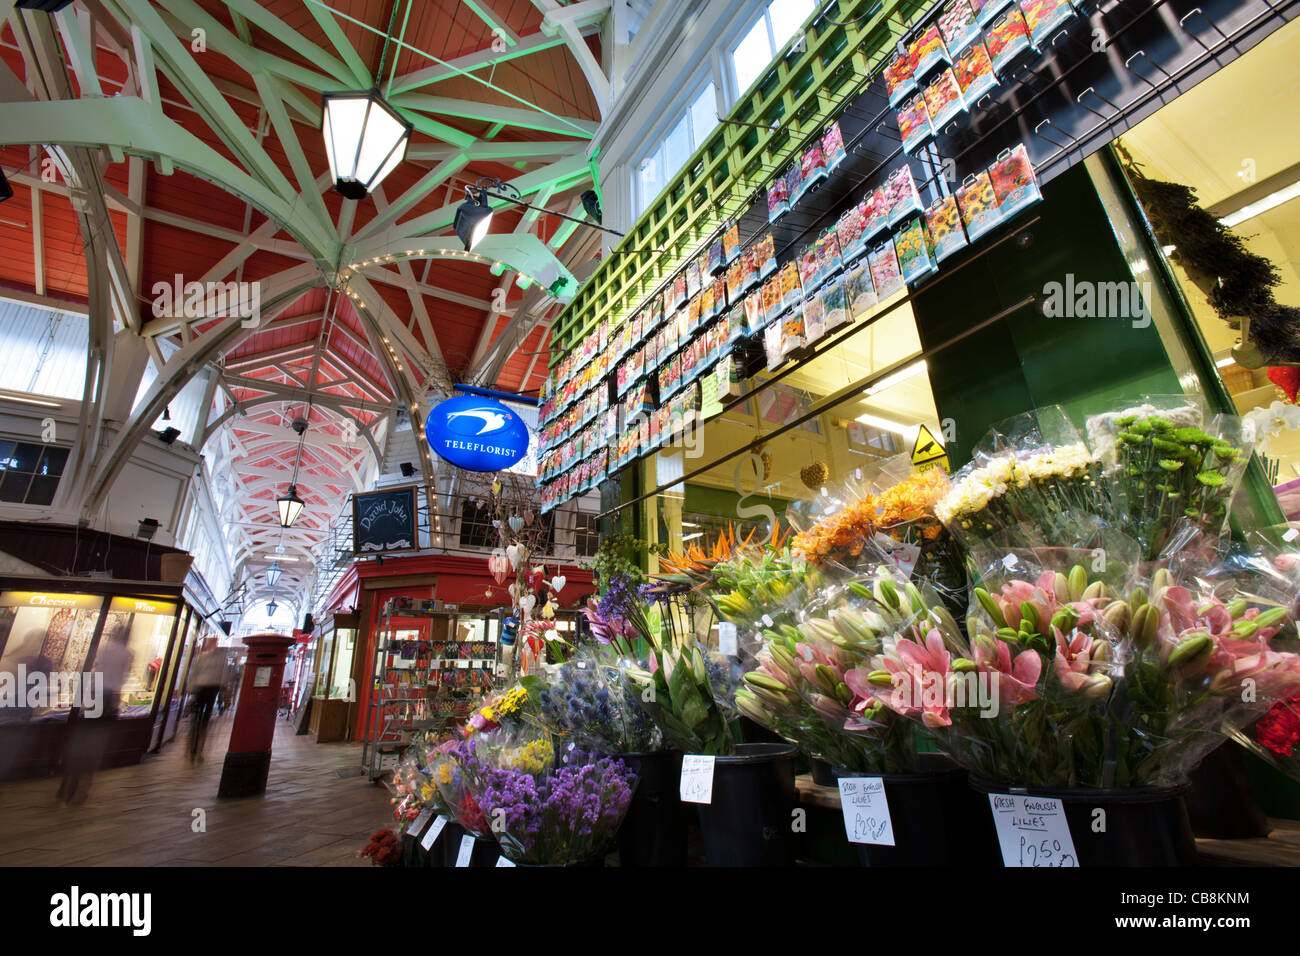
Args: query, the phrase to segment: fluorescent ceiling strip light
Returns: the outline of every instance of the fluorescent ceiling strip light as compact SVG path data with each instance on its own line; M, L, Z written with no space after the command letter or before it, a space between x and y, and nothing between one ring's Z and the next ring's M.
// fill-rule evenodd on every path
M61 408L63 403L7 394L0 394L0 400L4 400L50 408Z
M1254 202L1220 219L1221 224L1227 228L1231 228L1243 222L1260 215L1284 203L1300 197L1300 179L1289 185Z
M889 388L896 384L911 378L927 370L927 364L925 360L920 360L888 376L866 389L864 394L868 396L876 394Z

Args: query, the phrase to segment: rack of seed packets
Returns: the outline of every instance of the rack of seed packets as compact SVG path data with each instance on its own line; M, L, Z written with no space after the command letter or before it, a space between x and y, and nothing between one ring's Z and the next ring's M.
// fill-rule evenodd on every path
M906 47L897 51L883 72L889 104L895 109L904 151L914 153L999 85L1007 70L1022 54L1044 49L1059 30L1078 14L1070 0L949 0L936 22L920 31Z

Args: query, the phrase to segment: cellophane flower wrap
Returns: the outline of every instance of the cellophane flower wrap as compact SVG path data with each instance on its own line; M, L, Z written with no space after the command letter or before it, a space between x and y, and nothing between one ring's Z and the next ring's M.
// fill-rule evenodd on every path
M1079 516L1093 515L1109 518L1114 511L1107 485L1101 479L1102 465L1060 406L1049 406L1008 419L994 426L977 445L971 461L955 474L950 492L936 505L937 516L970 550L995 537L1003 538L1017 528L1028 527L1036 532L1027 545L1044 539L1063 546L1075 545L1092 533L1089 524L1080 525Z
M1090 442L1097 451L1126 531L1141 543L1144 559L1155 559L1164 551L1174 527L1183 519L1193 521L1201 530L1213 535L1223 532L1229 510L1252 450L1240 417L1219 414L1207 420L1201 406L1184 398L1155 397L1131 407L1090 417L1087 423Z
M747 657L744 685L736 694L737 703L744 714L837 768L852 773L910 772L917 769L918 728L876 702L856 707L855 681L871 671L870 664L883 649L885 636L900 630L927 605L919 590L893 566L881 566L871 576L857 576L827 588L823 596L801 612L798 624L765 629L757 650Z
M394 814L403 832L425 809L452 817L431 777L431 765L436 755L436 747L421 734L415 734L394 771L393 776L385 783L393 796Z
M949 531L937 517L936 508L952 489L947 473L938 467L915 471L906 455L888 461L869 480L857 471L833 490L823 487L810 502L800 502L787 509L787 518L797 531L791 546L792 553L821 569L841 567L850 571L865 572L884 562L893 563L907 577L934 588L954 610L965 605L966 578L960 549Z
M567 743L557 748L548 735L535 731L511 733L473 742L466 763L475 797L490 822L490 828L507 858L516 863L540 865L565 865L589 861L605 854L630 804L637 780L628 765L613 757L591 754Z
M458 741L450 741L438 747L430 758L430 775L452 820L477 837L487 837L489 833L488 821L473 793L470 784L470 777L466 770L466 763L474 759L476 741L473 737Z
M540 673L522 679L536 705L539 720L559 741L575 743L585 751L604 754L655 752L663 747L662 733L637 700L641 690L626 672L631 663L611 651L583 647L568 662L548 666Z

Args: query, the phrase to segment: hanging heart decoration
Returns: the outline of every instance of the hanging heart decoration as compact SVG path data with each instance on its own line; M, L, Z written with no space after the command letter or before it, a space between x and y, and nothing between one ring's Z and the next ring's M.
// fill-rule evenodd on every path
M567 582L567 578L563 575L556 575L551 580L551 586L554 592L557 594L563 590Z
M514 603L518 601L520 591L518 583L511 583L508 588L508 592L510 595L512 603Z
M530 571L528 575L528 582L530 589L536 592L541 589L544 579L543 569L534 567Z
M537 597L532 594L527 594L519 600L519 605L525 616L529 615L536 604Z
M525 553L525 549L520 546L515 544L511 544L504 550L512 568L517 571L521 563Z
M526 524L530 524L533 522L535 515L532 509L526 509L524 513L524 520Z
M489 570L496 581L498 585L503 584L510 570L510 561L505 552L500 549L496 549L488 560L488 564Z
M502 489L502 483L498 480L494 480L491 485L491 488L494 495L499 495Z
M521 531L524 523L522 517L516 515L512 515L507 519L511 530L517 534Z

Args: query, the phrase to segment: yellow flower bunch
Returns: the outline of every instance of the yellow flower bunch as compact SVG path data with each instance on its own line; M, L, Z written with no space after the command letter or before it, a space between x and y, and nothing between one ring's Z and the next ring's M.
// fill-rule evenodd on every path
M539 739L522 746L509 749L502 752L502 764L511 769L531 774L542 773L551 763L555 754L549 740Z
M501 719L515 715L520 709L528 697L527 691L521 686L516 686L497 701L482 708L480 714L485 722L496 724L500 723Z

